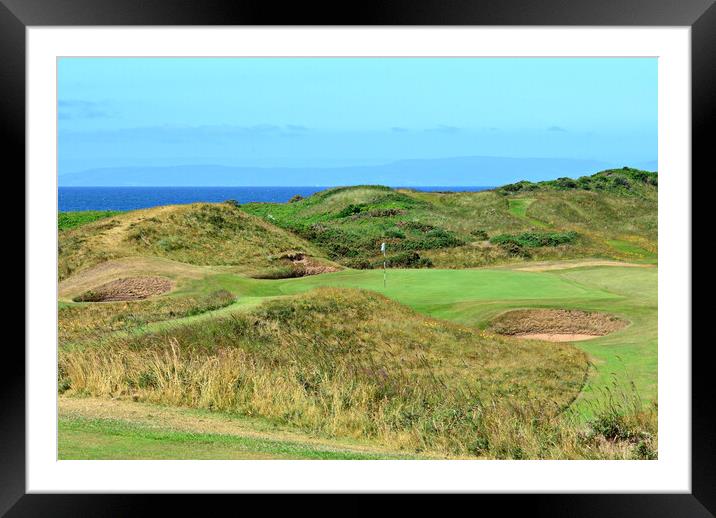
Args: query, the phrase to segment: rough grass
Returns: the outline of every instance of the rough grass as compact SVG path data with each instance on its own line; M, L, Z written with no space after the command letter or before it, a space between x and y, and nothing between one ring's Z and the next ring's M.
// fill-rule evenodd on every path
M503 313L490 322L490 330L496 333L506 335L514 335L540 333L555 334L581 334L597 336L602 336L621 329L628 325L627 321L612 315L596 312L589 312L573 310L541 309L524 309L522 310L514 310Z
M134 330L150 323L196 315L228 306L235 301L235 296L225 290L217 290L205 295L164 297L152 300L95 303L60 304L58 308L58 334L60 346L80 341L97 341L115 332Z
M635 254L613 245L614 240L634 243L648 252L656 252L657 230L657 187L648 174L645 181L631 179L629 188L620 184L622 178L640 178L641 172L617 170L598 173L571 188L522 182L533 187L508 191L502 189L487 192L431 193L391 189L379 186L362 186L331 189L292 203L249 203L240 207L245 211L299 235L311 242L334 260L353 267L373 267L380 262L380 244L386 241L390 253L412 251L429 260L437 267L448 268L472 267L531 259L543 260L600 257L635 260ZM502 234L521 235L536 232L555 235L565 235L576 232L580 237L557 247L544 247L526 252L492 247L485 240ZM653 259L644 255L643 260Z
M196 265L230 265L249 271L270 267L272 257L288 250L296 250L311 255L320 255L312 245L295 235L243 212L230 204L200 204L170 206L129 212L96 221L59 233L59 276L61 280L80 270L88 268L108 260L131 256L154 256Z
M427 318L382 297L354 290L323 289L297 298L269 302L249 313L145 335L116 337L102 345L61 349L60 356L61 384L67 387L67 393L117 397L128 396L151 402L215 409L262 416L325 435L377 438L386 445L453 454L478 454L491 448L494 456L513 456L514 439L524 425L536 418L545 426L579 393L587 367L585 355L571 345L517 342ZM532 449L527 455L540 455Z

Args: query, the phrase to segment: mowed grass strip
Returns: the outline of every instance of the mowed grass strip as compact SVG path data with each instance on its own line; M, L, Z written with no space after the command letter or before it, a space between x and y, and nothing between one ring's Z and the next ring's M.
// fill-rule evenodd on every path
M121 211L105 210L107 211L78 211L58 212L58 230L61 231L73 228L105 218L107 218L121 213Z
M94 460L98 459L151 460L213 459L222 460L294 459L313 460L358 460L396 458L384 453L367 453L351 451L342 451L338 448L323 448L304 443L208 433L197 433L152 427L116 419L90 419L78 417L60 417L58 424L58 459L63 460Z

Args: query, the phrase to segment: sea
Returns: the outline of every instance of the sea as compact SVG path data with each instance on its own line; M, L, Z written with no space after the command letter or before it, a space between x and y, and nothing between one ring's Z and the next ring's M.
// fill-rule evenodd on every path
M283 187L58 187L58 208L60 212L93 210L132 210L164 205L183 204L199 202L222 202L228 200L234 200L240 203L257 202L286 202L295 195L305 197L328 188L319 186L307 186ZM488 186L447 186L409 187L405 188L428 192L468 192L489 190L495 187Z

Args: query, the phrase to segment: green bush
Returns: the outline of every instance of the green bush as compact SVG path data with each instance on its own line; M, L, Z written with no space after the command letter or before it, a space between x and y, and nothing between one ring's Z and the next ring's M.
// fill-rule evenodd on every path
M405 238L405 233L401 230L398 228L393 228L386 230L384 234L386 238L396 238L401 239Z
M470 234L477 238L479 240L486 240L490 239L488 234L485 230L479 229L475 229L470 232Z
M387 257L387 263L389 267L399 267L422 268L429 268L433 266L432 261L428 258L422 258L417 252L411 251L397 254ZM377 261L375 265L382 265L382 261Z
M336 217L341 218L345 218L357 214L361 213L365 208L365 204L350 204L339 211Z
M555 246L572 243L577 239L578 234L572 230L567 232L527 232L516 235L514 234L501 234L490 239L491 243L499 245L518 245L522 247L536 247Z

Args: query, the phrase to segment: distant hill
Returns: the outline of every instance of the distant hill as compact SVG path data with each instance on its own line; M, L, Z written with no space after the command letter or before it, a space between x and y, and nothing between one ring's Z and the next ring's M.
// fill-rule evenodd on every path
M294 233L313 243L332 259L351 267L365 268L382 266L381 243L387 243L389 265L396 267L472 267L524 258L542 259L597 256L624 259L649 261L655 258L657 234L657 174L630 169L604 171L578 180L565 179L536 183L525 181L484 192L424 192L367 185L329 189L290 203L251 203L242 205L243 210Z
M581 176L608 166L597 161L556 158L517 158L475 156L440 159L405 160L379 165L348 167L302 168L234 167L211 165L194 165L159 167L121 167L96 169L59 175L59 186L171 186L175 187L188 186L331 186L363 184L376 184L394 186L429 186L442 185L465 186L491 186L524 179L534 181L563 176Z

